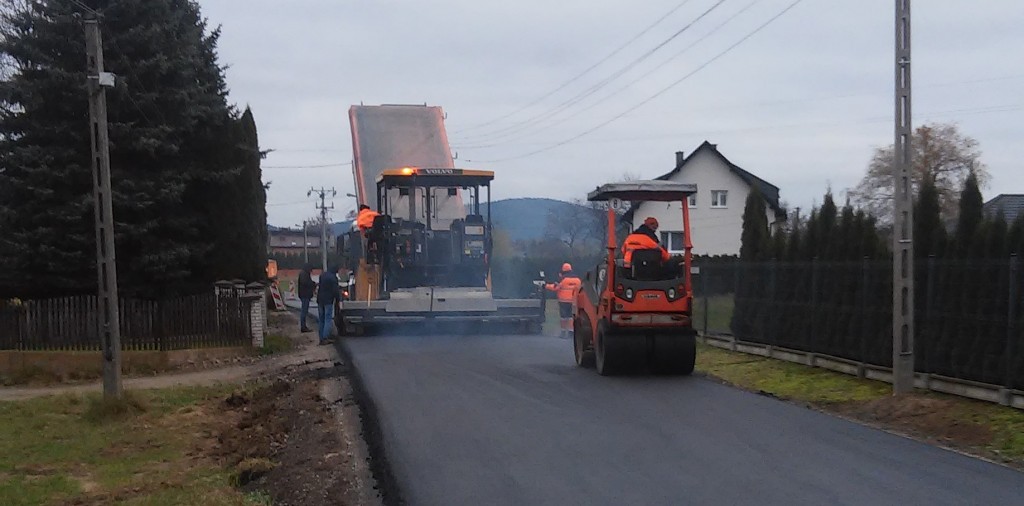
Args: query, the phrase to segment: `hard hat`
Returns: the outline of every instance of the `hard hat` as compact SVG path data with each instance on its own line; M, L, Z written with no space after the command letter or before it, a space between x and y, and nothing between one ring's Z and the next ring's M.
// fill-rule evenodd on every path
M571 264L567 263L564 263L562 266L561 271L564 272L568 272L572 271L572 267Z
M652 217L645 218L644 225L654 228L658 228L659 224L656 218Z

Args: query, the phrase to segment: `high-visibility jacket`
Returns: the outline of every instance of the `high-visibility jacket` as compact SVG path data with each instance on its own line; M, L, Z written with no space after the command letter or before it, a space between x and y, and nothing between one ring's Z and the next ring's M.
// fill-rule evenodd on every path
M374 218L380 214L371 209L365 209L360 211L357 217L356 222L358 227L361 231L365 232L371 228L373 224Z
M632 253L637 250L660 249L663 262L670 260L670 254L656 241L648 235L635 232L626 237L622 248L624 261L626 265L631 265Z
M545 286L548 290L556 292L558 301L569 303L573 302L577 290L581 287L582 283L580 279L572 275L561 278L560 283L550 283Z

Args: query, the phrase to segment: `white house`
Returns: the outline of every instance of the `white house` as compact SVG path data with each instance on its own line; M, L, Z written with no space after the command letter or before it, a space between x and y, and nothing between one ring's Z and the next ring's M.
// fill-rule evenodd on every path
M675 168L656 179L696 184L698 192L689 199L691 232L694 254L705 255L738 255L741 247L742 217L746 198L753 188L757 188L767 203L767 218L773 232L786 222L786 211L780 207L778 188L734 164L718 151L717 146L706 141L687 157L681 152L677 152ZM625 216L625 221L637 226L647 217L654 216L659 222L659 231L663 245L672 253L683 253L682 226L682 210L679 203L643 202L634 204Z

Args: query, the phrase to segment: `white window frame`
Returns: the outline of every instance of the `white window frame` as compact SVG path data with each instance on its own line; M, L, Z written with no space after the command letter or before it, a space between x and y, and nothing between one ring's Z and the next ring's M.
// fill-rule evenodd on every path
M697 193L692 193L694 194L689 195L687 199L688 205L689 208L693 209L698 207L698 200Z
M682 231L660 231L659 235L663 247L671 254L683 254L685 251L685 238ZM672 249L672 234L678 234L680 240L679 241L681 249Z
M711 208L716 209L724 209L728 207L728 190L711 190ZM724 203L719 202L718 196L723 196Z

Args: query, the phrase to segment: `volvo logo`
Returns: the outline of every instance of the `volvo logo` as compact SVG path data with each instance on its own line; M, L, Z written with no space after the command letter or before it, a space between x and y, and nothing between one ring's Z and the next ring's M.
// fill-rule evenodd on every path
M458 169L434 168L426 168L424 169L420 169L420 174L433 175L454 175L462 172Z

